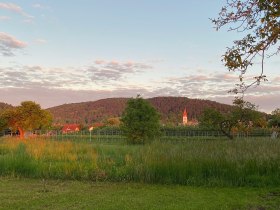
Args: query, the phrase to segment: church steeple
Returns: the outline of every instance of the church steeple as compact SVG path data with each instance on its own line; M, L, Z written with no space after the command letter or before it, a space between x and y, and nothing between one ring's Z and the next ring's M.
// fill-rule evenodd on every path
M183 114L183 125L187 125L188 121L187 112L185 107Z

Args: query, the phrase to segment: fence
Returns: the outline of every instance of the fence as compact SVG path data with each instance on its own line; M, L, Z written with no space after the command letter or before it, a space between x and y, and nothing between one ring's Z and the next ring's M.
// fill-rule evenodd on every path
M43 131L39 130L31 133L26 133L28 137L34 137L38 136L52 139L57 140L77 140L100 141L121 141L125 140L123 133L119 128L108 128L98 129L91 131L85 130L77 132L67 133L63 133L59 130ZM188 129L174 128L175 129L169 128L162 128L161 130L162 132L161 139L174 139L178 138L182 139L195 138L209 138L226 137L221 131L215 130ZM261 137L271 137L273 131L269 129L257 129L250 132L243 132L233 133L233 136L238 138ZM11 133L6 132L2 132L0 135L11 135Z

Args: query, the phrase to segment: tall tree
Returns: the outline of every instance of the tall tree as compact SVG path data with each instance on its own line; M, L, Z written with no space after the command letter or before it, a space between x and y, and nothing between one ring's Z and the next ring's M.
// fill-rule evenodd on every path
M234 41L234 45L228 49L223 56L223 62L229 71L238 71L239 73L240 83L232 91L236 93L240 92L244 93L249 86L260 84L261 81L267 81L266 76L264 73L264 59L272 56L280 52L279 40L280 38L280 0L227 0L226 5L221 10L217 19L211 19L217 30L225 26L229 26L229 30L245 33L245 35L242 39ZM253 82L248 84L244 82L244 77L249 67L260 60L261 62L260 73L255 76Z
M129 143L136 144L143 144L158 137L160 133L160 117L156 109L145 100L138 95L135 99L131 99L129 100L121 118L121 127L128 139Z
M201 117L200 118L200 125L211 129L218 129L226 136L230 139L233 139L232 130L235 127L240 130L245 130L251 127L257 120L261 118L261 116L256 110L256 106L253 104L242 99L237 97L233 102L234 107L232 111L228 113L223 114L218 111L214 109L205 109Z
M220 112L217 110L213 108L205 108L203 112L199 119L200 124L199 122L200 127L217 130L220 128L220 124L224 119L225 121L225 116Z
M36 129L40 129L45 128L51 125L52 118L51 114L47 111L41 109L40 105L35 103L36 102L29 101L25 101L21 103L21 105L16 107L5 110L1 115L2 120L6 121L7 126L15 130L18 130L20 134L20 138L23 139L26 131L32 131Z
M277 128L280 128L280 109L278 108L276 109L273 111L272 111L271 115L272 115L271 119L269 121L269 126Z

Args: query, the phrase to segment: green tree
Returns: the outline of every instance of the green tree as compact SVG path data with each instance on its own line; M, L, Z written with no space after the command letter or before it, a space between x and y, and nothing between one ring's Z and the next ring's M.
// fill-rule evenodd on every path
M241 98L236 97L234 101L233 102L234 107L230 113L225 113L223 114L216 110L211 108L205 109L201 117L200 118L200 124L202 127L206 127L210 129L218 129L226 136L230 139L233 139L232 130L234 128L236 128L240 131L248 131L261 117L260 113L255 110L257 109L255 105L249 102L245 101Z
M199 126L205 128L209 129L213 129L215 130L220 128L220 123L224 120L225 116L217 110L213 108L207 108L203 110L202 114L199 119Z
M6 122L7 126L14 130L18 130L20 134L20 138L23 139L26 131L32 131L36 129L42 129L50 126L52 121L52 117L50 113L48 111L44 110L41 109L40 105L35 103L36 102L29 101L25 101L21 103L21 105L16 107L5 110L1 115L1 119L2 119Z
M159 114L153 106L149 104L149 102L145 100L138 95L134 100L134 98L129 100L121 118L121 128L128 139L128 142L134 144L143 144L149 141L154 139L160 135L160 118Z
M239 73L240 82L234 90L232 91L236 93L245 91L249 87L255 84L258 85L262 81L266 81L266 77L264 74L264 59L276 54L280 52L280 47L278 43L280 36L280 0L228 0L225 6L221 10L217 19L212 19L213 24L214 23L217 30L225 26L229 26L229 31L236 31L246 35L242 39L234 41L234 45L230 48L229 47L223 56L223 62L229 71L238 71ZM244 81L244 75L246 74L248 67L252 66L255 63L261 61L260 73L255 76L253 82L246 84Z
M234 139L233 138L232 132L231 134L232 129L236 123L232 114L233 113L221 113L215 109L213 108L208 108L204 110L200 118L199 119L199 125L204 128L219 130L226 136L230 139Z
M4 130L7 126L7 123L5 119L1 117L0 118L0 132Z
M278 108L276 109L273 111L272 111L271 115L272 115L271 119L269 121L269 126L271 127L280 128L280 109Z

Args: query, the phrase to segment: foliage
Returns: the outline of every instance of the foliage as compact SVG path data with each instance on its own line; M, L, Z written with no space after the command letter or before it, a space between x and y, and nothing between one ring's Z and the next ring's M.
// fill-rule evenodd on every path
M0 113L3 111L8 108L12 108L13 106L9 104L1 102L0 103Z
M4 130L2 129L5 129L7 127L7 123L5 119L2 117L0 117L0 132Z
M117 117L113 117L115 118L109 118L107 119L105 124L108 126L117 126L117 128L120 124L120 119Z
M24 138L24 133L27 131L32 131L36 129L42 129L50 126L51 124L52 118L51 114L47 111L41 109L40 105L35 103L36 102L29 101L25 101L20 104L22 105L16 107L5 110L1 115L1 118L6 121L7 125L8 126L14 130L19 130L21 139L22 138Z
M7 120L2 117L3 112L7 109L10 108L12 108L12 106L5 103L1 103L0 101L0 132L4 130L7 126Z
M216 110L212 109L206 109L200 119L200 125L203 127L207 127L211 129L212 128L221 130L229 139L233 139L232 131L233 127L239 131L249 131L250 127L251 129L256 121L257 123L261 117L260 113L256 111L256 106L248 101L244 101L243 98L236 97L234 101L233 100L234 107L232 111L230 113L222 114Z
M272 127L276 128L280 128L280 109L278 108L271 112L272 115L271 119L269 121L269 126Z
M236 92L240 91L243 92L250 86L254 84L258 84L262 81L266 81L266 77L264 74L264 61L265 57L269 57L278 53L279 53L280 49L278 42L280 38L280 4L279 0L228 0L225 6L221 10L217 19L212 19L213 24L214 23L217 30L228 25L230 26L229 30L238 32L247 33L242 39L234 41L234 47L228 48L223 56L223 60L227 68L231 71L238 71L240 74L240 83L237 88L232 91ZM258 62L261 59L261 71L259 75L254 77L255 81L247 86L243 80L249 66L252 66L254 62Z
M215 109L211 108L206 108L203 113L199 119L199 126L203 128L212 129L217 129L221 128L219 126L220 124L224 119L225 118L224 115Z
M129 143L136 144L143 144L158 137L160 133L160 117L158 113L153 106L151 106L149 102L145 100L138 95L135 99L131 99L127 102L127 106L122 116L121 121L122 122L121 126L125 136L128 138Z
M65 104L60 106L54 107L48 109L54 117L54 124L65 124L66 122L71 123L78 123L87 125L91 125L95 122L102 122L106 123L106 120L112 118L119 118L122 114L127 104L128 98L109 98L96 101L79 103ZM184 108L187 108L189 120L196 119L201 115L205 107L211 107L215 108L223 113L230 111L232 106L208 100L194 99L183 97L156 97L152 98L146 99L160 113L161 117L160 119L162 124L176 126L182 123L182 116Z

